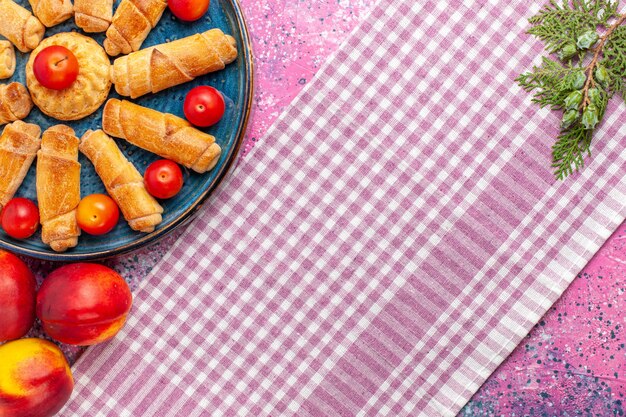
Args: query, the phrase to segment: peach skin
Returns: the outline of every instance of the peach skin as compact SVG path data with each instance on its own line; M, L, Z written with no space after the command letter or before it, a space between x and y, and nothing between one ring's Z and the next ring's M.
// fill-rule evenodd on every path
M21 261L18 257L6 251L0 250L0 342L21 338L28 332L34 323L35 313L36 282L34 276L25 263Z
M0 346L0 398L0 417L50 417L55 415L64 405L70 397L74 386L73 378L68 364L63 354L58 347L51 343L40 339L20 339Z
M65 344L86 346L104 342L114 337L124 325L132 304L132 297L129 287L122 277L111 269L98 264L80 263L61 267L50 274L44 281L37 296L36 312L47 334L54 339Z

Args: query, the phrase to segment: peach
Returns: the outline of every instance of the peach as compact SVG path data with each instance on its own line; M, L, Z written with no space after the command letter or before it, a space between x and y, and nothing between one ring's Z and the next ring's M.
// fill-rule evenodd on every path
M70 397L74 386L73 378L68 364L63 354L58 347L51 343L40 339L19 339L0 346L0 400L0 416L23 417L49 417L55 415L64 405Z
M35 313L36 281L32 273L26 265L16 256L6 251L0 250L0 318L0 342L21 338L28 332L34 323Z
M38 293L36 311L46 333L55 340L66 344L86 346L104 342L113 338L124 325L132 304L132 297L129 287L122 277L111 269L97 264L80 263L61 267L50 274L44 281Z

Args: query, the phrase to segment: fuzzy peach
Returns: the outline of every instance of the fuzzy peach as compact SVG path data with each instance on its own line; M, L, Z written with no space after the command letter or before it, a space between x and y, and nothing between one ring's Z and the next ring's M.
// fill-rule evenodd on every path
M40 339L20 339L0 346L0 398L0 416L23 417L50 417L56 414L70 398L74 385L73 378L68 364L63 354L58 347L51 343Z
M26 265L16 256L6 251L0 250L0 342L16 339L24 336L30 329L34 323L35 313L36 281L32 273Z
M52 272L44 281L37 296L37 316L41 321L44 329L49 336L62 343L74 345L92 345L109 340L115 336L124 325L132 304L132 297L129 287L122 277L111 269L99 264L79 263L62 267Z

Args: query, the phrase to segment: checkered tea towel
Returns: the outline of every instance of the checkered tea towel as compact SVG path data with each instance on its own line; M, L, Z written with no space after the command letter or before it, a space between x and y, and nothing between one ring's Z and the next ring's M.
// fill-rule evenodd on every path
M501 0L382 0L275 124L249 158L241 164L136 293L134 310L126 328L113 342L90 349L75 366L76 390L62 416L171 417L222 416L453 416L559 296L626 215L626 142L621 127L626 119L626 105L613 104L593 144L594 155L583 172L562 182L554 179L550 164L550 147L557 133L559 115L536 107L513 80L542 53L542 46L526 34L527 20L541 5Z

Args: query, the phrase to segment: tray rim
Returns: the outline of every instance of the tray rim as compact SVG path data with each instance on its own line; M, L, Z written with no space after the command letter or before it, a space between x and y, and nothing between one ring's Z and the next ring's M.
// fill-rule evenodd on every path
M59 262L71 262L103 260L109 258L130 253L154 243L164 238L179 228L183 227L193 220L208 199L233 169L238 158L252 112L252 107L255 88L255 70L252 43L248 26L239 0L226 0L232 5L238 26L237 30L244 46L242 53L244 67L248 75L245 80L244 88L246 92L243 107L244 115L238 127L235 142L231 149L225 162L212 182L194 203L165 227L143 236L132 242L113 249L96 251L89 253L54 253L25 248L0 239L0 249L4 249L20 255L24 255L41 260Z

